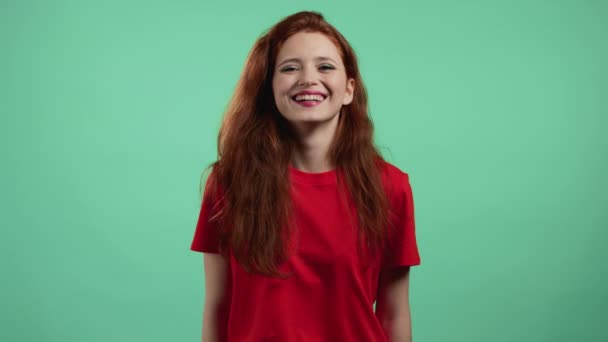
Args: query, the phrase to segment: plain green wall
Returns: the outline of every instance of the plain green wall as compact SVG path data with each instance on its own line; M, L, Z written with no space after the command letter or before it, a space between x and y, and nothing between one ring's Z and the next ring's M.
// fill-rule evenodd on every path
M2 256L0 341L197 341L200 337L203 297L202 254L188 251L200 205L199 178L204 167L214 160L220 119L251 46L261 32L286 15L305 9L319 10L348 38L357 52L368 91L377 140L388 160L410 174L415 200L418 240L423 264L412 270L411 296L414 341L488 342L515 341L608 341L607 228L608 5L606 1L410 1L391 2L315 1L249 1L233 2L181 0L144 1L13 1L0 4L0 99L2 135Z

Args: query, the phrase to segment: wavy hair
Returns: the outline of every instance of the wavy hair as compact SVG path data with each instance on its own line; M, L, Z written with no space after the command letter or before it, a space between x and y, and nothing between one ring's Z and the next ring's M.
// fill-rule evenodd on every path
M368 97L359 70L354 50L340 32L325 20L321 12L303 11L286 17L269 29L257 39L248 55L233 95L226 109L219 132L217 148L218 158L206 168L211 168L205 189L218 195L211 220L217 220L221 254L227 255L228 248L247 272L256 272L270 276L286 277L279 271L278 266L288 255L288 247L293 226L290 221L293 206L290 198L289 165L295 141L292 129L276 107L272 89L272 78L278 52L284 42L297 32L316 32L324 34L336 45L344 62L347 77L355 79L353 102L342 107L337 129L328 153L328 158L338 171L338 183L341 190L347 189L356 208L359 226L359 238L365 237L365 245L377 251L385 239L388 220L388 199L382 183L381 166L384 160L373 143L373 124L368 114Z

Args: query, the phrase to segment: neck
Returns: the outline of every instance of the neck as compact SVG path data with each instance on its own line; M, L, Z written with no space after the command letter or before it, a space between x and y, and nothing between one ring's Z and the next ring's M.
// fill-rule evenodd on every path
M296 131L298 135L298 141L292 152L291 163L294 167L302 171L314 173L323 172L331 170L335 167L328 158L328 151L334 137L339 119L339 115L337 115L331 120L322 124L316 123L298 123L296 126Z

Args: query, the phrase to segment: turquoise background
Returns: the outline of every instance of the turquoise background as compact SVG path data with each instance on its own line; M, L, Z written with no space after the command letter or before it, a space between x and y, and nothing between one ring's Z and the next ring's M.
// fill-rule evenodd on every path
M303 9L319 10L349 39L358 54L369 95L377 140L388 160L410 174L414 194L418 237L422 265L412 269L411 290L414 341L607 341L608 273L607 226L608 5L606 1L431 1L360 2L344 1L12 1L0 4L0 97L3 167L0 179L2 205L0 341L198 341L200 336L204 292L202 255L188 251L200 206L199 179L204 167L214 160L220 117L234 88L249 49L260 33L285 16Z

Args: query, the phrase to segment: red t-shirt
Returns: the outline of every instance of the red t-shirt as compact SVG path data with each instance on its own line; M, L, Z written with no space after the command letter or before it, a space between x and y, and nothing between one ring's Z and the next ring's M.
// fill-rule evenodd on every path
M307 173L289 166L295 220L299 228L296 251L278 269L283 273L294 273L289 279L279 279L255 274L251 276L238 264L231 253L226 307L229 313L228 323L219 328L227 330L227 341L276 341L287 342L320 341L379 342L388 340L374 311L373 305L376 300L380 272L394 267L420 265L420 258L416 242L413 199L408 174L385 161L382 177L392 208L396 214L392 216L397 228L380 255L370 259L357 252L358 223L352 224L346 219L347 211L338 192L336 170L319 173ZM206 189L190 250L215 254L219 252L216 227L208 222L214 198Z

